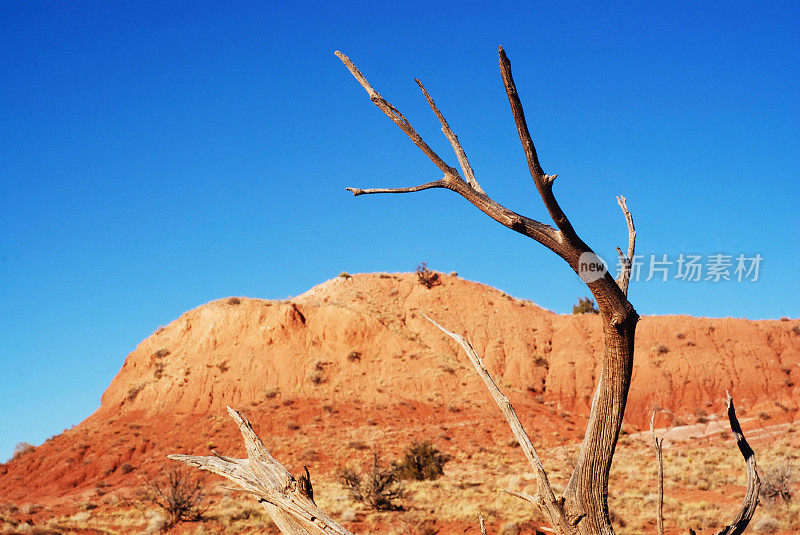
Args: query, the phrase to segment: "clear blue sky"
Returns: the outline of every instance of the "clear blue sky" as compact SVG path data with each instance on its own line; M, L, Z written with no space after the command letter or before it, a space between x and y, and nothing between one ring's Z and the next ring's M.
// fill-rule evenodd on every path
M555 192L583 238L608 260L627 236L614 195L625 194L636 219L641 254L762 255L758 282L638 282L629 294L640 313L767 318L798 317L800 243L800 51L798 2L608 3L396 3L370 2L277 3L3 2L0 6L0 359L0 459L9 456L16 441L40 442L85 418L98 407L101 394L137 343L190 308L229 295L275 298L293 296L341 272L412 271L419 262L495 286L563 313L587 290L565 264L544 248L494 223L452 192L428 191L413 195L352 198L344 186L403 186L438 178L438 171L371 102L332 52L342 49L452 165L456 161L412 78L421 78L459 135L486 192L515 210L550 223L527 171L499 77L496 46L507 49L544 169L559 174Z

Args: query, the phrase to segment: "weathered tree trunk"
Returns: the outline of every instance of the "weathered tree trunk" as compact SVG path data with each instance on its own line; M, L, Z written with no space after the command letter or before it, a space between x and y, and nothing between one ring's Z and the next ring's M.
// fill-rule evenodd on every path
M633 318L618 326L614 326L604 319L603 326L605 341L602 372L595 392L586 433L575 468L564 493L567 512L575 517L585 511L586 517L578 523L580 534L613 534L607 503L609 473L624 414L633 365L633 345L636 322Z

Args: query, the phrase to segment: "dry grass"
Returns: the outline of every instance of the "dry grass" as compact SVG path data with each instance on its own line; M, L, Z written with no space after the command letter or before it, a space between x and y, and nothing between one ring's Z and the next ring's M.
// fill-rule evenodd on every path
M321 471L312 466L323 447L294 434L294 465L310 464L317 504L355 533L461 533L474 528L477 511L483 512L492 533L532 533L530 526L545 525L542 517L527 504L498 491L502 488L534 494L537 486L519 449L506 446L507 436L492 442L449 443L452 460L444 466L444 475L435 481L408 481L402 511L373 512L365 505L353 502L335 477L335 469ZM731 520L743 497L745 481L744 464L731 437L714 436L680 443L664 444L665 488L665 525L668 533L685 533L688 527L709 533ZM649 434L630 434L619 444L610 479L610 506L615 516L616 533L622 534L654 533L657 499L656 468ZM118 533L157 533L164 520L156 511L130 496L118 496L111 487L107 496L91 498L93 507L44 520L37 525L68 532L89 529ZM271 521L254 501L226 490L216 482L209 484L210 505L203 521L181 525L175 533L279 533ZM791 426L780 428L780 435L765 436L753 442L763 471L787 465L800 474L800 434ZM800 532L800 498L796 498L800 482L793 482L795 497L788 505L780 500L760 505L748 532L789 534ZM567 444L540 451L555 488L564 488L577 452L578 444ZM369 445L381 442L380 428L364 426L364 436L353 436L351 442L343 442L334 455L348 463L354 456L365 459L370 455ZM0 530L11 532L13 527L0 521ZM7 516L0 507L0 519Z

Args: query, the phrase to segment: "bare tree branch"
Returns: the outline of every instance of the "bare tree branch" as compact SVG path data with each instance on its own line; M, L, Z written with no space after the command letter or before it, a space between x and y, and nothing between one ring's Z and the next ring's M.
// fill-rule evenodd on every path
M758 499L761 482L758 475L755 454L745 439L739 422L736 416L733 401L728 391L726 389L727 411L730 425L740 451L745 460L747 469L747 490L741 507L732 523L719 531L715 535L740 535L745 531L753 515L758 504Z
M169 455L168 458L223 476L237 484L241 490L256 497L282 532L287 535L329 534L352 535L352 533L340 525L317 507L312 498L313 493L307 468L299 483L284 466L274 459L254 431L249 421L240 413L228 407L228 412L237 424L242 434L248 455L248 459L234 459L215 454L211 456L177 455Z
M364 194L391 193L408 193L420 191L433 188L445 188L447 187L445 179L441 179L429 182L421 185L401 188L379 188L365 189L349 187L345 188L348 191L352 192L354 196L358 196Z
M454 168L448 166L421 138L402 114L381 96L369 83L364 76L348 57L337 50L335 53L370 96L371 101L405 132L408 136L445 174L442 179L417 186L402 188L345 188L356 196L364 194L383 193L407 193L432 188L448 188L458 193L486 214L508 228L532 238L558 254L569 262L576 263L579 255L564 243L560 232L550 226L518 214L489 198L475 180L473 185L466 182ZM442 115L443 129L446 123ZM459 150L454 146L460 160ZM439 109L435 107L434 114ZM464 155L465 163L469 165Z
M519 420L513 407L508 399L499 389L486 368L481 358L467 339L461 335L448 330L423 313L422 315L435 326L458 343L464 350L473 366L489 391L491 395L505 417L524 454L533 470L537 480L537 493L535 497L512 491L503 490L507 493L527 501L539 507L550 520L553 526L558 528L560 533L577 533L575 525L581 518L568 518L564 510L564 499L555 497L546 472L534 447L527 433Z
M521 143L527 160L530 173L546 207L553 221L573 246L584 252L589 247L580 239L553 195L552 186L557 175L549 175L545 174L539 162L538 156L529 131L520 99L511 72L511 64L501 45L499 49L501 74Z
M537 497L524 493L503 488L500 489L500 491L509 495L515 497L532 505L538 508L539 506Z
M487 535L486 527L485 526L484 519L481 513L479 511L479 523L480 527L481 535Z
M659 535L664 535L663 514L664 479L663 466L662 445L664 439L657 436L654 427L654 419L657 411L654 411L651 417L650 428L654 443L654 446L656 453L658 468L658 502L657 525Z
M468 160L464 150L458 140L458 136L453 131L420 80L415 78L415 81L422 91L432 110L442 125L442 131L450 142L453 148L468 184L479 193L486 194L480 186L475 178L474 173Z
M369 83L360 71L346 55L339 51L334 52L367 92L371 101L399 127L405 132L412 141L416 145L427 155L429 159L447 175L460 178L456 170L445 163L430 147L415 130L403 114L381 96Z
M620 257L621 263L621 270L616 282L624 294L627 295L635 249L635 245L636 233L632 216L626 205L626 198L623 196L617 196L617 201L625 217L628 230L628 243L627 258L617 246L617 251Z

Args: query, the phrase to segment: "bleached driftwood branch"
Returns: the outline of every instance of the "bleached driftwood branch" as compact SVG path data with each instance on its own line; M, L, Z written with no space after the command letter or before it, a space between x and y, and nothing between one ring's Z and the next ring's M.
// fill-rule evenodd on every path
M564 508L564 498L557 498L554 493L545 470L537 452L509 400L499 389L472 345L464 336L448 330L426 315L421 314L430 322L448 336L454 340L463 348L474 368L484 383L495 402L499 407L533 470L537 480L537 492L535 497L523 493L502 489L508 494L526 501L539 508L549 519L552 525L558 529L560 533L577 533L576 525L581 518L569 517Z
M281 464L273 458L244 415L228 407L228 412L240 429L248 456L246 459L235 459L216 454L213 456L169 455L169 458L222 476L237 484L241 490L253 496L261 503L280 530L286 535L314 535L325 534L354 535L318 508L313 499L313 492L308 471L298 480Z

